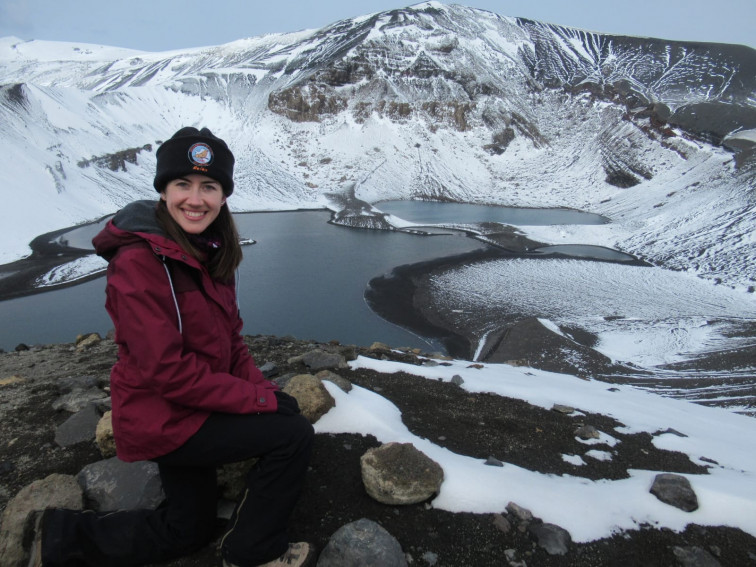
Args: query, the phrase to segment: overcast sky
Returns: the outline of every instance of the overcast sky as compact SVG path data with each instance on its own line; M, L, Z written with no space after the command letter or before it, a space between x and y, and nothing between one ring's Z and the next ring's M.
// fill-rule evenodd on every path
M417 4L412 0L130 0L123 2L104 0L0 0L0 36L88 43L157 51L221 44L239 39L277 32L288 32L311 28L319 28L342 19ZM445 2L489 10L504 16L522 17L600 32L653 37L676 40L735 43L756 47L756 0L474 0Z

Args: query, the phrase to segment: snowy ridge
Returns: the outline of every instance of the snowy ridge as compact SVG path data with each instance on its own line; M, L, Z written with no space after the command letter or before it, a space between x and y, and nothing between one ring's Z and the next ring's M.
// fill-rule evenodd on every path
M354 198L370 203L393 198L437 199L519 206L579 208L609 216L613 221L600 236L600 242L653 262L745 289L754 286L752 195L756 180L751 152L753 138L738 133L756 129L756 52L750 48L611 36L512 18L460 6L430 2L338 22L321 29L244 39L220 46L151 54L97 46L0 39L0 125L10 171L6 191L18 197L18 210L4 210L0 221L14 236L0 248L0 263L28 254L27 243L39 234L101 217L135 198L155 196L151 184L156 145L183 125L208 125L229 143L237 156L237 188L231 204L236 211L334 207L329 196L354 189ZM551 233L552 243L566 243L577 234L568 227ZM739 146L739 155L717 145L729 133Z

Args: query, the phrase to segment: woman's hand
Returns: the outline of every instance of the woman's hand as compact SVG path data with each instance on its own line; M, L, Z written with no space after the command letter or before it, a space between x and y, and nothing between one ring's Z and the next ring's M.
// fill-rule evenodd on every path
M296 398L280 390L276 390L275 394L278 404L277 412L283 415L294 415L300 413L300 409Z

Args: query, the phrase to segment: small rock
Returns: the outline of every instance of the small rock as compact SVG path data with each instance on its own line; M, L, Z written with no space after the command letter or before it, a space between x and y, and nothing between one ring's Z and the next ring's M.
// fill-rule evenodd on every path
M329 353L319 349L316 349L301 356L301 360L311 372L315 372L326 369L342 369L348 367L344 356L333 353Z
M264 364L259 368L265 378L269 378L273 377L277 375L279 371L277 365L274 363L269 361Z
M109 458L116 455L116 449L112 421L112 411L106 411L98 422L95 431L95 440L100 452L104 458Z
M506 507L507 512L511 514L521 521L529 522L533 520L534 516L530 510L523 508L513 502L509 502Z
M506 559L509 567L527 567L527 563L523 560L519 560L518 554L517 550L513 549L507 549L504 553Z
M494 514L494 518L493 523L496 528L503 533L507 534L512 530L512 526L508 519L501 514Z
M575 435L582 440L599 439L601 435L599 431L593 426L589 425L584 425L579 428L575 431Z
M69 393L76 390L91 390L98 387L98 382L96 377L88 375L80 375L78 376L66 377L60 378L57 382L58 391L62 394Z
M347 393L351 391L353 387L351 382L348 380L329 370L323 370L318 372L315 376L322 381L329 381L335 384L343 391Z
M90 333L86 334L77 336L75 343L77 350L84 350L90 348L95 345L100 343L102 339L98 333Z
M710 554L699 546L682 547L673 547L673 552L679 564L683 567L721 567L721 564Z
M504 463L501 461L490 455L484 463L485 465L489 466L504 467Z
M451 379L451 383L458 386L462 386L464 384L464 380L459 374L455 374Z
M654 482L650 490L651 493L663 502L687 512L695 511L698 507L697 497L686 477L676 474L664 473L656 475Z
M95 405L90 403L88 406L70 417L56 429L55 438L55 442L61 447L67 447L78 443L95 439L97 425L101 417Z
M370 520L363 518L342 527L334 533L318 558L317 567L407 567L407 561L399 543L391 534L378 524Z
M672 428L665 429L667 430L656 432L655 435L670 434L683 438L687 438L689 436L687 435L682 433Z
M571 540L570 533L558 526L553 524L543 523L530 524L529 532L537 539L538 545L551 555L563 555L567 554Z
M55 411L60 411L62 410L74 413L78 412L90 405L92 402L96 402L104 399L108 397L106 393L100 389L95 387L86 390L76 389L62 396L53 402L52 406Z
M426 564L431 566L435 566L438 562L438 555L435 553L428 551L430 552L425 552L422 556L423 562L424 560Z
M574 413L576 408L572 408L572 407L559 404L554 404L553 408L552 406L552 411L556 411L556 412L568 415Z
M26 382L26 379L20 376L14 375L4 378L0 378L0 387L12 385Z

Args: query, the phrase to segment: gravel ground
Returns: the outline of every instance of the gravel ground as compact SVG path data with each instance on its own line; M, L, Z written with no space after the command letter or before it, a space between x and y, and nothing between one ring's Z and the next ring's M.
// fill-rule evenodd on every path
M734 528L689 526L682 534L648 527L590 543L572 544L567 555L550 555L513 521L511 529L503 532L496 514L451 513L435 509L426 503L402 507L379 504L367 495L361 481L359 459L367 449L379 445L372 436L318 434L303 496L291 520L291 538L306 539L322 549L337 528L363 517L378 522L395 537L412 560L411 565L466 566L508 565L507 557L530 566L655 566L684 565L675 556L675 548L699 547L723 565L756 565L756 538ZM603 415L570 416L529 405L522 401L486 394L461 393L456 386L403 374L385 374L362 369L338 371L342 376L391 400L402 412L404 422L412 432L462 454L485 459L490 455L528 469L554 474L579 474L591 479L615 479L627 477L627 468L687 473L705 472L684 455L654 448L649 435L617 435L621 440L617 456L606 463L586 458L587 465L578 469L562 461L561 454L582 454L587 447L575 441L574 428L586 422L604 430L618 424ZM113 342L105 340L83 352L68 344L34 348L29 351L0 354L0 510L20 488L55 471L74 475L85 465L100 458L94 443L85 442L65 450L54 445L54 427L69 415L54 411L51 404L59 396L58 381L64 377L89 375L106 386L110 367L116 358ZM274 337L249 337L250 350L259 363L275 362L283 373L303 370L287 363L290 357L312 350L314 343ZM167 565L175 567L219 565L214 545ZM390 356L410 362L416 359L413 355L395 353ZM361 354L371 354L365 349L354 348ZM574 510L575 515L590 511ZM218 537L224 526L219 522Z

